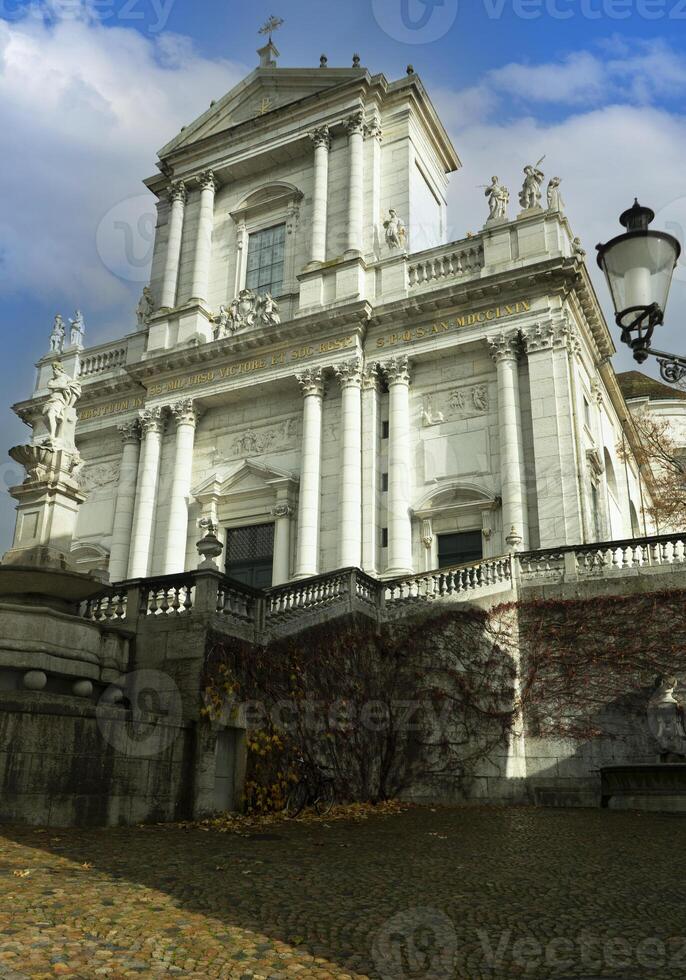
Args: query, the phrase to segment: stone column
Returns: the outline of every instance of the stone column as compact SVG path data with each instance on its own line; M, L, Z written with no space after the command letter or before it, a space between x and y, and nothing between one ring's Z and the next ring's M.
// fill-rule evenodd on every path
M498 408L499 423L502 515L504 542L511 550L527 550L529 540L525 488L525 477L522 444L522 435L517 356L518 335L517 331L488 338L497 372Z
M347 253L360 254L362 250L364 196L363 173L364 135L363 133L364 117L362 111L357 111L346 120L349 144L349 181L348 190Z
M539 548L547 548L567 544L576 544L583 539L582 509L577 457L569 356L577 344L572 327L565 319L551 318L530 326L522 332L527 353L531 396L533 448L535 463L535 478L539 531Z
M123 449L115 507L109 567L110 581L115 582L123 581L127 576L135 504L141 441L140 421L138 419L117 426L123 440Z
M362 379L362 568L367 574L374 575L378 574L378 523L377 519L379 483L378 463L379 451L379 389L378 364L372 364L365 369Z
M389 468L388 491L388 564L386 571L389 576L412 573L412 532L410 510L410 456L411 450L410 427L409 392L410 372L408 358L404 356L396 356L381 364L387 379L389 391Z
M191 299L207 304L212 245L212 238L214 219L214 202L217 185L213 172L209 170L199 176L199 183L201 188L198 225L193 268Z
M160 459L164 421L161 406L140 411L141 428L143 439L136 494L128 574L128 578L143 578L148 577L157 498L158 494Z
M362 518L361 447L361 358L356 357L333 367L341 385L341 437L342 441L339 510L338 568L361 567L361 524Z
M185 563L188 528L188 507L192 476L194 437L198 416L192 399L188 398L178 402L172 406L171 412L176 424L176 437L174 465L169 496L169 516L166 535L165 558L164 566L165 574L173 574L185 571Z
M167 251L161 293L160 308L173 308L176 304L177 289L185 207L187 196L186 188L184 182L176 182L171 184L169 191L171 207L168 223L168 234Z
M310 262L324 262L326 257L327 220L328 200L328 175L330 136L328 126L323 126L314 130L310 135L314 145L314 176L313 205Z
M293 511L290 505L284 502L276 504L272 511L272 515L275 520L273 574L272 582L274 586L284 584L290 580L291 530L291 523Z
M303 432L298 517L298 527L295 578L302 578L318 573L320 505L321 438L322 428L322 405L324 389L321 368L311 368L296 377L304 395Z

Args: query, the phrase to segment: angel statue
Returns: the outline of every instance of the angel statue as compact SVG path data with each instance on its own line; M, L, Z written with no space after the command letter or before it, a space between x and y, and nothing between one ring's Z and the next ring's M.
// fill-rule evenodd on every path
M231 319L229 312L224 304L221 303L218 314L213 318L216 325L216 339L222 339L228 336L232 331L229 326Z
M141 297L137 306L136 312L138 325L141 328L145 327L148 323L154 311L155 306L152 292L149 286L145 286Z
M549 210L562 212L564 205L560 192L559 187L561 180L559 177L552 177L549 181L547 189L547 202Z
M545 157L543 157L534 165L528 165L524 167L524 174L525 176L522 189L519 196L520 204L523 210L539 208L542 195L541 188L545 175L538 167Z
M85 323L83 315L81 311L77 309L73 318L70 318L70 347L82 347L85 334Z
M59 361L55 361L52 366L53 376L47 386L50 392L47 400L42 410L48 429L48 443L53 444L60 434L66 416L67 410L74 407L81 394L81 385L67 374Z
M50 337L50 353L62 353L63 351L66 334L63 318L60 314L57 314L54 319L52 330Z
M504 185L500 184L498 176L492 176L490 185L486 185L485 196L488 197L489 211L489 220L507 219L507 208L510 196L509 191Z
M267 292L261 300L259 307L259 315L262 322L266 325L276 325L280 323L280 317L278 305L270 293Z
M385 230L385 239L387 244L390 249L400 248L404 246L406 235L406 230L402 220L398 217L397 212L394 208L389 208L389 217L382 223Z

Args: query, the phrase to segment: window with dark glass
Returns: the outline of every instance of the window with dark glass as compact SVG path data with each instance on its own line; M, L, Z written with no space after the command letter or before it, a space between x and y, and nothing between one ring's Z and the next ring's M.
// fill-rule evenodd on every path
M226 574L233 579L256 588L270 587L272 583L274 536L274 523L227 529Z
M274 296L281 294L283 287L285 239L286 235L285 223L253 233L249 235L248 244L246 287L255 291L260 294L269 293Z
M482 539L482 530L464 532L444 534L438 535L438 559L439 567L446 567L479 561L483 558Z

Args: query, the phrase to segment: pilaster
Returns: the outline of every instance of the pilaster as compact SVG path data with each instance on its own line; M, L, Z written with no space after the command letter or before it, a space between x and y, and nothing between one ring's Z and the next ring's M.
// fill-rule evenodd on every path
M526 478L523 455L518 366L518 350L519 342L517 330L487 338L496 365L497 375L500 453L502 510L504 545L511 550L526 550L529 545L528 520L526 504Z
M130 578L142 578L148 576L159 486L159 479L161 448L165 422L162 406L142 410L139 414L143 442L138 472L128 576Z
M361 566L361 521L362 515L361 450L361 401L362 361L359 356L333 366L341 386L341 427L342 451L339 508L339 537L338 564L340 568Z
M176 426L176 436L174 466L169 495L169 519L166 536L165 559L165 574L174 574L185 570L186 549L188 532L188 508L191 488L195 431L199 415L198 411L192 399L187 397L171 406L171 416Z
M407 356L395 356L383 362L381 366L385 374L389 390L389 470L388 493L388 566L385 573L389 576L410 574L412 570L412 531L410 509L410 448L411 444L409 400L410 366Z
M135 505L141 442L141 428L139 418L117 426L123 445L115 507L110 555L109 569L110 581L115 582L123 581L127 576Z
M378 574L378 509L379 475L378 465L380 432L379 413L379 397L380 383L377 363L366 366L362 376L362 562L362 569L370 575Z
M296 376L304 397L303 414L303 439L302 443L295 578L300 578L316 575L318 571L319 554L320 498L321 464L322 406L324 387L321 368L310 368Z
M523 342L528 356L532 414L532 422L541 548L578 543L583 539L583 528L574 427L570 369L570 355L575 339L567 321L550 319L534 324L523 331Z
M161 292L160 307L164 309L174 308L176 304L179 269L187 191L184 183L180 181L171 184L168 192L171 205L169 223L166 258Z

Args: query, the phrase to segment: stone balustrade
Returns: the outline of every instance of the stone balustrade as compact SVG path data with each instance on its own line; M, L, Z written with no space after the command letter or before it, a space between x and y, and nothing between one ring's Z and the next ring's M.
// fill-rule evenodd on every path
M408 286L411 290L424 286L460 278L477 275L484 266L484 252L482 240L475 237L435 248L411 255L408 267Z
M478 601L491 604L516 599L526 590L553 585L622 579L630 576L680 573L680 581L664 587L683 588L686 584L686 533L503 555L464 565L379 581L352 567L262 590L247 587L215 571L200 571L134 581L103 589L103 593L84 604L82 614L86 619L134 629L139 618L152 625L156 619L183 616L216 618L216 628L237 629L240 634L261 643L346 614L362 614L379 623L396 619L429 602L456 603Z
M126 366L128 349L126 344L119 341L116 343L88 349L81 354L79 365L79 376L83 379L101 375Z

